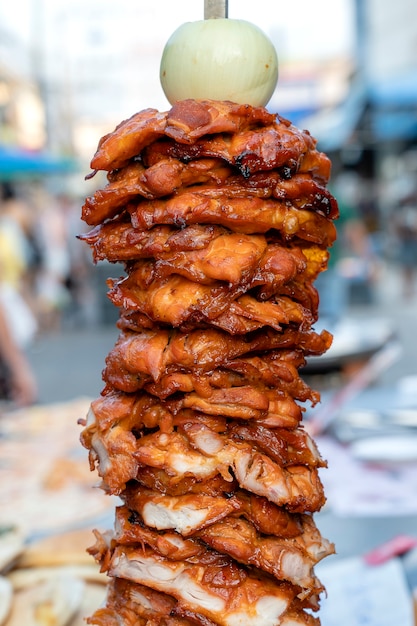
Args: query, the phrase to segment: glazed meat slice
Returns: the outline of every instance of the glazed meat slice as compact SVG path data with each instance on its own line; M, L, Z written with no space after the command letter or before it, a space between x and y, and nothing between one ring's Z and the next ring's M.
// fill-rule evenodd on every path
M143 314L159 324L168 324L175 327L180 327L191 318L199 321L206 316L214 318L224 311L232 300L238 297L244 291L244 287L236 287L231 291L226 284L219 283L215 285L202 285L178 275L170 276L163 280L152 280L151 263L145 263L136 268L127 277L109 281L110 288L108 296L115 306L136 310Z
M278 623L281 626L319 626L320 622L319 619L304 611L303 607L294 601L291 606L280 619ZM181 606L177 606L174 610L175 615L181 615L193 621L194 618L196 626L212 626L211 620L206 622L204 616L195 614L193 611L183 609Z
M143 437L138 442L135 457L140 465L158 468L178 477L188 474L200 480L206 480L220 473L225 480L233 481L232 472L241 487L257 495L264 496L279 506L284 506L289 510L295 512L318 511L324 503L323 488L320 481L317 469L299 465L295 465L284 468L246 442L232 442L217 434L211 433L209 438L200 439L201 449L197 450L191 446L188 438L174 432L168 435L157 433Z
M120 123L113 132L106 135L100 140L97 150L91 162L91 166L92 170L110 170L117 169L123 166L133 157L140 154L144 147L150 144L163 135L165 129L167 117L167 113L162 113L153 108L148 108L133 115L128 119Z
M204 158L195 160L187 163L169 157L159 161L148 167L142 175L141 181L145 187L145 193L141 194L145 197L150 198L156 198L170 195L175 192L180 188L198 184L209 183L215 186L220 185L225 182L232 172L232 168L225 163L222 159L212 158ZM123 182L123 170L117 174L119 181ZM110 180L113 182L113 173Z
M261 381L266 385L276 387L282 384L293 384L300 380L299 368L305 365L305 356L301 350L293 349L272 349L262 356L243 356L228 360L224 364L225 367L239 373L257 385Z
M220 473L224 479L232 482L233 478L230 472L230 449L225 448L224 439L219 435L211 433L213 442L210 447L212 451L211 455L206 455L193 448L187 438L175 432L164 434L157 432L140 438L135 455L139 464L164 470L169 474L180 478L186 475L194 476L198 480L207 480Z
M295 302L297 302L302 305L305 309L309 310L315 322L318 318L319 296L318 291L311 282L295 280L283 285L279 288L280 295L284 296L285 295L291 298ZM261 299L270 297L270 293L268 287L265 288L261 287L258 296Z
M230 497L238 487L237 482L227 474L225 479L220 473L207 479L190 475L190 474L180 476L172 474L168 474L164 469L147 466L141 467L135 480L127 484L123 493L123 497L125 497L128 489L142 488L142 487L168 496L177 497L187 494L203 494L215 497L222 496Z
M146 488L136 483L127 487L121 497L129 509L138 512L146 525L157 530L163 530L172 529L184 536L193 535L198 531L228 516L237 517L243 517L252 523L258 531L264 534L287 538L294 538L302 533L304 526L302 516L291 513L264 498L239 489L233 491L229 483L222 486L229 491L223 492L221 482L213 495L206 495L207 483L196 485L193 492L174 496Z
M324 268L327 266L327 256L317 253L317 261L308 247L308 257L304 253L304 247L296 245L292 247L283 246L277 243L269 242L266 250L260 260L257 269L250 282L250 288L262 287L258 291L258 299L263 300L269 299L265 296L267 290L271 296L278 294L283 286L295 280L309 279L314 273L320 256Z
M266 287L262 287L255 302L253 298L239 298L230 304L228 311L220 314L215 318L208 320L204 319L196 320L199 316L190 317L180 325L181 331L188 334L195 329L208 329L216 327L225 331L231 335L252 335L261 328L265 332L270 332L266 324L286 337L291 330L290 326L277 324L274 314L276 306L271 306L270 310L272 314L265 316L268 310L268 306L258 308L258 304L267 304L268 299L271 305L275 305L275 298L284 306L287 299L291 298L290 310L298 316L291 321L301 322L304 328L299 328L299 332L304 333L309 331L305 328L307 320L316 321L318 314L319 295L316 289L308 283L303 286L296 281L292 281L278 288L278 294ZM162 326L140 311L134 309L121 306L117 325L120 330L140 333L146 330L156 330ZM306 346L302 334L300 338ZM282 308L278 315L283 315ZM287 317L287 323L292 320ZM315 354L317 348L312 348Z
M314 574L315 559L294 540L260 535L252 524L246 520L238 518L226 518L199 531L197 535L203 542L218 552L228 555L240 563L258 568L272 575L278 580L286 580L302 589L300 596L312 594L318 594L324 589ZM326 556L324 548L322 557Z
M185 333L191 332L196 329L220 328L231 335L248 335L262 329L266 330L267 326L274 328L278 331L289 328L287 326L282 327L272 315L264 316L268 307L263 307L264 310L256 314L257 308L242 307L239 302L232 302L229 311L229 315L223 313L216 318L208 321L204 318L197 322L194 318L189 317L179 328ZM145 330L156 330L160 325L145 314L134 310L121 307L119 319L116 325L123 331L143 332ZM312 307L311 318L316 319L317 309L314 305L315 301L304 299L303 303L298 303L305 309L305 304ZM275 307L270 307L274 311ZM278 312L282 315L282 310ZM297 321L301 321L299 316Z
M185 414L180 421L177 417L174 421L177 427L177 432L185 434L192 445L197 449L203 452L209 453L211 445L216 452L220 445L218 435L223 436L227 441L231 441L254 444L258 450L265 453L273 460L283 467L303 464L309 467L324 467L325 464L314 441L302 427L294 429L278 428L270 429L255 423L243 423L224 419L208 418L197 415L193 417Z
M149 168L145 168L141 162L133 161L121 169L113 172L109 175L109 182L107 186L98 190L91 196L87 197L82 209L82 218L87 224L97 225L113 217L122 211L129 202L140 197L151 199L158 198L172 194L181 187L210 182L217 185L221 183L231 174L231 168L223 161L219 159L199 159L186 164L172 157L168 157L159 161Z
M224 196L230 199L249 198L272 199L278 202L282 202L294 208L303 209L318 213L332 220L338 217L338 206L335 199L327 188L316 181L308 174L296 174L288 180L282 178L276 169L269 172L260 172L247 179L240 174L224 176L224 180L218 175L216 180L206 175L207 181L201 180L201 185L195 186L190 175L189 180L189 185L182 185L181 189L172 189L172 194L180 193L188 188L190 192L200 192L202 197L211 198L217 198ZM154 200L159 197L155 194L139 194ZM149 168L146 172L150 172L154 168L165 161L165 158ZM221 169L221 174L225 170Z
M302 538L298 540L261 536L249 521L243 519L227 517L206 526L191 538L185 539L177 533L170 531L155 531L144 525L142 520L134 515L127 507L117 507L114 538L119 545L147 545L158 555L175 561L203 556L207 545L218 553L230 556L239 563L257 568L272 575L275 579L291 582L302 589L299 598L322 592L322 586L314 575L313 568L316 562L308 548L308 538ZM329 548L323 544L320 554L325 557Z
M212 398L215 391L222 389L226 397L229 389L235 388L234 394L244 394L244 390L238 393L237 389L250 386L265 394L271 402L274 398L269 392L271 387L286 395L303 402L309 401L314 405L319 401L320 397L319 393L311 389L301 378L297 370L292 371L291 364L285 363L284 357L277 367L275 367L277 360L270 364L258 357L253 357L225 363L224 368L218 368L206 374L196 374L178 371L172 371L164 375L156 382L142 374L137 374L135 383L133 371L129 384L129 390L134 391L143 388L150 394L164 400L173 394L195 392L197 396L207 399ZM109 370L104 377L115 381L115 386L118 387L120 378L117 371ZM282 371L283 376L279 377ZM288 378L292 373L292 378ZM269 408L269 404L264 407Z
M205 157L223 158L228 163L236 167L243 176L248 177L260 171L278 169L284 177L289 178L298 172L309 173L321 182L326 183L329 179L331 167L329 158L324 154L316 150L316 141L310 134L295 127L281 117L275 123L256 129L249 129L237 134L229 133L218 133L202 137L189 144L185 144L168 140L156 141L144 150L143 157L145 163L148 167L165 155L187 161Z
M240 449L235 458L233 466L235 477L241 487L255 494L265 497L279 506L284 506L291 512L314 512L320 510L325 502L323 488L316 468L311 469L304 466L290 466L285 470L275 463L266 455L256 452Z
M241 487L267 498L279 506L284 506L293 511L317 511L324 503L322 487L315 466L322 464L319 456L312 449L310 457L294 454L285 456L287 464L310 460L311 466L295 464L283 467L267 454L262 452L262 446L249 442L229 439L226 434L219 433L196 422L191 426L182 426L183 432L157 432L137 438L133 431L125 429L122 423L103 431L98 428L93 418L83 434L82 440L89 453L91 469L96 468L107 491L113 494L120 494L131 479L142 479L143 468L149 467L161 470L180 481L187 475L198 482L214 479L218 474L228 483L232 483L235 476Z
M222 102L207 100L199 102L192 100L187 100L173 106L171 110L165 113L159 113L156 109L149 108L135 114L118 125L113 132L106 135L101 139L90 166L94 170L112 170L121 168L132 158L140 154L144 147L150 144L164 134L173 138L177 141L188 143L206 134L241 131L252 126L271 124L276 119L275 115L267 113L262 107L251 107L247 105L237 105L231 102Z
M232 285L244 283L250 286L252 277L258 269L261 259L267 248L267 243L264 237L255 235L250 236L233 233L227 233L215 238L203 250L178 252L171 255L161 255L155 263L153 273L156 278L163 279L171 274L176 273L196 282L204 284L211 284L215 281L224 281Z
M95 262L106 259L111 262L130 261L145 258L159 257L176 253L204 249L213 239L229 231L223 228L212 225L193 225L183 229L165 225L155 227L151 229L134 229L129 221L115 220L99 225L87 233L78 236L79 238L89 244L93 252L93 258Z
M138 431L141 429L154 429L157 427L162 431L172 429L172 422L173 416L169 414L168 410L155 398L146 394L134 395L126 394L113 390L108 393L101 396L92 402L90 407L87 421L82 424L87 427L91 420L97 428L103 432L113 427L122 425L126 428Z
M133 226L140 229L153 227L158 224L171 224L179 226L194 224L216 224L244 234L261 234L273 229L277 230L285 241L291 241L294 237L329 248L335 241L336 233L333 222L319 213L305 209L289 206L286 202L255 197L228 197L227 193L222 194L211 191L210 195L203 195L200 190L188 188L167 199L161 200L144 200L129 209Z
M194 626L196 622L191 622L185 619L171 615L177 603L173 597L139 584L134 584L121 578L115 578L109 583L105 607L98 609L92 617L87 619L87 623L99 626Z
M102 431L97 426L94 413L90 408L86 426L81 435L81 443L89 450L90 471L96 470L103 481L101 487L109 493L118 495L128 481L136 476L138 469L138 463L134 456L136 449L136 438L130 428L125 428L123 423L114 425L106 430Z
M108 279L109 288L108 297L116 306L131 310L136 310L158 323L191 330L201 322L211 323L231 333L232 324L228 322L227 313L230 310L234 317L248 319L259 324L253 324L252 330L266 325L280 331L282 325L291 323L303 328L310 328L314 318L303 306L289 298L276 296L270 301L259 301L246 293L245 285L240 284L233 287L219 281L209 285L201 284L177 274L173 274L163 279L152 278L152 263L146 261L132 269L128 276L120 279Z
M160 254L147 271L153 279L162 279L174 273L181 275L189 279L202 284L212 284L216 281L224 281L232 285L243 283L250 285L251 278L262 269L258 269L260 261L266 250L267 243L264 237L255 235L250 236L233 233L223 233L208 242L207 247L196 250L174 252L170 254ZM273 266L274 261L268 256L269 266ZM294 271L289 274L288 281L295 275ZM292 259L288 259L287 266L291 263ZM286 268L284 267L281 272L284 273Z
M268 112L264 107L253 107L249 105L241 105L228 101L184 99L186 100L176 102L168 113L166 129L165 134L180 143L191 143L203 136L218 133L239 133L248 128L265 126L275 122L277 115Z
M107 368L122 380L131 380L132 375L137 377L144 376L146 381L151 379L157 382L165 375L179 371L197 376L222 367L244 371L251 361L242 361L240 357L246 357L254 353L258 355L268 350L271 366L275 371L277 376L283 375L288 379L288 371L284 373L284 368L288 370L288 366L279 366L280 350L284 351L282 357L297 345L299 357L311 354L319 355L330 345L331 337L326 331L319 335L313 331L297 331L290 329L281 333L267 331L246 336L232 336L215 329L211 328L204 330L197 330L187 333L165 330L144 330L140 332L122 332L106 359ZM264 364L263 371L268 367Z
M106 368L103 373L103 378L111 389L130 394L142 390L164 402L164 407L176 415L180 409L187 408L210 415L222 415L236 419L253 420L266 425L285 428L296 427L301 419L301 410L295 400L309 401L314 405L319 399L319 394L313 391L298 377L290 383L275 377L276 382L270 389L269 384L271 378L267 369L262 372L256 372L254 365L246 378L232 370L247 372L247 363L241 360L235 364L232 362L223 368L204 373L188 373L173 365L164 376L158 375L157 381L153 380L144 362L136 361L141 369L134 369L133 363L125 368L113 358L108 358ZM169 421L162 408L151 407L161 420ZM261 373L265 375L262 380Z
M169 330L162 330L156 331L143 331L140 333L122 333L119 337L115 345L106 358L107 369L110 371L114 368L116 374L119 366L118 377L120 381L119 388L124 386L122 382L126 380L125 385L129 383L132 374L137 376L143 374L155 380L158 380L165 371L168 364L170 339Z
M256 196L262 198L273 198L290 203L297 207L319 212L331 219L336 219L339 213L337 201L326 187L324 182L320 182L307 172L293 174L290 178L286 178L278 169L264 171L259 171L246 178L242 175L234 173L218 186L223 188L232 196Z
M274 535L279 537L290 538L297 537L303 530L302 516L298 514L290 513L284 508L276 505L266 498L238 488L233 494L233 498L238 504L236 516L243 517L251 522L258 531L266 535Z
M248 386L243 386L226 389L213 390L209 396L199 395L193 392L186 394L180 399L168 400L166 403L174 413L179 408L188 408L209 415L222 415L232 419L247 420L254 420L258 423L272 427L292 428L297 427L302 417L302 413L300 408L293 398L278 389L259 389Z
M175 372L167 374L157 382L144 383L143 387L147 392L163 400L174 394L181 392L187 393L194 392L205 397L209 396L217 389L229 389L234 388L243 387L248 383L245 379L239 375L224 369L219 369L206 374L200 375L194 375L190 373ZM259 386L261 392L264 386Z
M230 304L228 310L213 318L203 316L202 321L209 322L214 326L218 327L232 334L245 334L267 326L279 331L286 325L290 325L309 330L315 319L311 312L300 304L285 296L275 296L268 301L260 301L250 295L246 294L239 297Z
M251 574L239 567L227 557L218 555L214 552L205 552L200 558L196 557L180 561L174 561L155 554L152 550L144 548L137 549L119 545L114 551L110 564L109 575L127 579L173 596L183 608L200 613L221 626L232 626L244 617L246 626L276 626L291 604L296 594L295 589L284 583L276 582L269 578ZM160 575L155 578L154 571L159 571Z
M234 498L226 498L223 494L216 496L209 496L202 493L185 494L180 496L171 496L143 488L136 488L123 493L122 498L130 509L138 512L146 525L151 528L162 530L173 529L185 537L225 517L239 509L239 502Z
M338 218L338 204L327 188L307 174L296 174L288 180L282 178L279 171L259 172L247 179L240 174L235 174L230 166L220 159L201 158L185 163L173 157L165 157L146 169L142 162L134 161L108 175L109 183L102 189L97 190L92 196L87 197L82 208L82 218L87 224L96 225L112 218L119 213L131 202L144 198L152 200L173 194L182 189L199 184L205 183L201 190L203 196L216 197L221 193L230 198L255 197L266 199L271 198L288 203L295 207L318 212L332 219Z
M92 402L80 438L82 444L89 452L90 470L96 469L103 481L102 488L112 494L119 494L127 482L136 476L138 469L138 464L134 456L137 446L135 433L139 434L144 430L159 428L161 432L172 430L173 417L167 408L158 403L156 399L144 394L138 397L114 391Z
M106 259L112 262L129 262L129 268L138 264L132 262L157 256L157 260L147 266L150 277L162 279L174 273L181 275L190 280L204 284L210 284L218 280L227 282L234 286L242 284L246 290L258 288L258 299L264 301L281 292L291 282L291 289L295 289L293 280L306 282L305 289L298 290L302 293L313 289L309 281L313 281L319 273L327 267L328 252L316 246L296 246L288 248L276 243L268 244L266 238L260 235L239 235L213 225L195 225L179 230L171 226L156 226L150 230L140 230L133 228L130 223L119 221L105 224L80 237L92 247L95 262Z
M104 225L81 237L92 246L95 261L106 259L112 262L129 261L129 269L140 266L139 259L146 259L148 279L161 280L174 273L202 284L212 284L216 281L224 281L233 286L242 285L246 290L262 286L261 299L266 300L264 294L268 291L271 296L277 293L282 286L295 279L311 279L327 266L328 253L316 248L310 249L294 248L288 249L278 244L268 245L264 236L256 235L239 235L214 226L207 226L208 233L202 233L199 226L190 226L179 233L167 226L158 226L149 231L139 231L127 223L118 222ZM155 255L159 257L150 264L149 259ZM190 238L192 238L194 248L190 249ZM187 249L178 249L181 245Z
M218 626L218 621L214 622L205 615L180 605L173 596L156 591L149 587L121 578L113 578L110 583L107 596L106 607L98 610L87 622L96 626ZM282 617L279 623L288 626L297 626L301 625L318 626L318 621L308 613L304 612L301 604L296 598Z
M283 466L292 465L305 464L311 467L326 467L326 463L322 459L316 444L306 431L301 427L294 429L277 428L271 429L261 425L253 423L247 423L243 424L235 423L228 424L228 431L231 437L237 441L254 442L258 448Z
M322 586L314 575L313 569L315 564L334 552L334 545L323 538L309 516L302 516L302 530L296 537L280 537L276 534L269 536L261 535L251 522L242 518L224 515L218 521L212 520L204 524L203 528L194 532L191 538L185 539L176 532L172 532L169 527L169 520L159 521L159 527L167 525L168 529L153 530L156 524L148 524L141 516L137 516L126 507L118 507L116 513L115 532L114 537L119 544L128 545L140 544L150 546L155 553L173 560L189 559L194 556L200 556L205 552L205 543L217 552L228 555L240 563L256 567L270 574L278 580L287 580L303 589L299 597L317 594L322 591ZM163 497L159 497L160 507L159 515L161 516L164 504ZM148 515L152 522L155 517L155 510Z
M121 213L129 199L144 195L145 188L141 181L141 177L145 170L143 164L139 162L133 162L122 169L122 185L120 182L121 173L117 172L113 180L103 189L99 189L92 196L87 197L82 207L81 217L88 225L97 225Z
M180 534L171 530L160 532L146 526L138 513L129 510L126 506L118 506L116 510L113 538L117 544L124 545L131 545L137 548L137 544L150 547L152 551L162 556L174 561L185 560L195 557L201 557L205 551L205 547L197 539L189 537L184 537Z
M288 394L277 389L266 389L258 390L247 386L228 390L215 390L207 397L191 392L179 398L169 398L163 402L175 415L185 409L191 409L196 413L203 417L217 416L222 415L233 420L252 420L261 425L271 428L297 428L302 418L302 410L297 402Z
M264 235L239 235L214 225L192 225L180 230L172 226L156 226L149 230L133 228L130 222L114 221L102 225L78 237L92 246L94 262L106 259L111 262L129 262L156 257L152 271L154 275L163 277L174 272L199 282L208 283L214 280L223 280L234 284L245 281L249 288L267 286L272 295L281 286L298 277L298 280L312 280L326 268L329 255L327 251L317 246L301 246L285 247L277 243L268 243Z

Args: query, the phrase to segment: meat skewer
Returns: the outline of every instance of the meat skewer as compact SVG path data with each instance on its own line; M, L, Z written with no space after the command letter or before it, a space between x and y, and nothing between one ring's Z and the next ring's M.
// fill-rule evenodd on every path
M331 334L313 329L318 317L318 294L313 282L327 266L330 248L336 237L337 202L327 188L331 164L311 135L260 105L204 97L176 98L168 112L150 108L134 114L101 139L91 162L92 176L99 170L107 171L107 184L87 198L82 208L82 219L93 228L79 237L91 248L93 260L124 264L124 276L108 280L108 297L119 310L119 337L104 361L102 395L92 402L80 438L89 455L90 469L98 473L103 491L120 498L112 531L94 533L97 541L88 550L110 579L106 601L86 622L98 626L319 626L318 612L323 586L315 574L315 564L335 551L332 543L322 537L313 516L326 502L319 471L327 465L302 423L305 402L315 405L321 398L302 378L300 371L308 356L323 354L331 345Z

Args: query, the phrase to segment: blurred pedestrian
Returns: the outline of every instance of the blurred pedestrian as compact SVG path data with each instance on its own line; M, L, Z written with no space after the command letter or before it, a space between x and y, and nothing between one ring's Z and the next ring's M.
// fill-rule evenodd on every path
M12 402L17 406L28 406L34 403L37 398L37 383L34 374L26 356L15 340L9 324L9 319L0 301L0 401L8 401Z
M28 346L37 332L37 320L32 309L31 296L27 294L28 287L27 276L30 264L30 246L25 231L26 216L29 209L24 201L17 197L16 193L9 185L3 184L0 189L1 193L0 198L0 299L3 309L8 317L14 339L22 349Z
M398 261L400 266L403 284L403 294L405 299L411 299L416 293L417 255L417 191L403 200L394 214L394 226L398 240Z
M70 321L77 326L94 325L98 322L96 295L94 288L94 278L95 272L90 251L83 241L79 240L78 235L85 230L85 224L81 221L80 212L80 201L74 196L69 193L61 193L56 198L59 209L62 213L64 219L69 259L69 270L65 281L71 300L71 305L68 309Z
M24 291L26 271L28 266L28 248L23 225L25 221L26 208L23 202L18 199L10 185L3 184L1 188L0 205L0 400L12 400L18 405L25 405L33 403L36 398L36 383L24 351L37 331L37 324L36 319L22 292Z
M338 270L340 275L348 282L350 290L350 300L351 304L372 304L374 297L374 289L378 278L379 272L380 261L376 253L373 242L365 222L360 216L351 220L345 224L341 231L340 236L343 247L343 251L338 263Z
M66 284L66 280L69 272L70 264L65 217L60 204L52 193L51 194L42 186L32 188L32 201L37 214L37 241L42 254L36 281L38 311L41 328L45 331L60 331L62 312L69 305L70 297Z
M346 224L358 218L357 214L352 205L339 199L338 203L339 205L340 216L338 222L338 236L334 244L329 253L330 253L327 269L317 277L315 285L318 290L320 299L320 317L326 325L330 327L339 323L346 313L349 306L349 281L340 271L340 263L345 251L345 246L342 232Z

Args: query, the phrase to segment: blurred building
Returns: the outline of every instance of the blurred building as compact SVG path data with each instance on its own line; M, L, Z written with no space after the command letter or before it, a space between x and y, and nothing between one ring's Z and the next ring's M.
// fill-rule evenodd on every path
M28 0L22 0L22 11L10 11L3 4L0 8L0 181L33 178L50 174L66 174L74 169L75 161L69 157L74 154L57 146L55 151L49 149L48 132L48 103L45 97L45 79L40 61L38 41L40 34L36 5ZM27 25L26 35L22 36L23 31L7 19L9 13L15 15L20 26Z
M417 6L414 0L397 0L394 4L388 0L355 0L356 26L356 39L354 65L349 87L345 97L336 106L325 108L315 115L306 118L304 122L319 141L319 147L331 155L335 173L347 170L358 175L364 183L363 189L376 197L384 220L397 205L402 197L408 195L415 189L417 173Z
M38 149L44 146L46 140L44 106L38 86L30 66L30 56L27 49L21 46L21 42L14 32L7 29L2 21L0 21L0 144L13 145L17 144L28 149Z

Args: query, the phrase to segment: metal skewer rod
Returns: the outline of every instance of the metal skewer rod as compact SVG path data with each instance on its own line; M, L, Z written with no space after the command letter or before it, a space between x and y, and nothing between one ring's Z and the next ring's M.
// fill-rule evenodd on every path
M204 0L204 19L228 18L228 0Z

